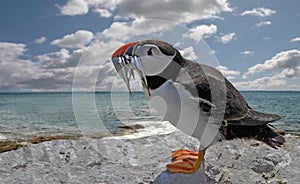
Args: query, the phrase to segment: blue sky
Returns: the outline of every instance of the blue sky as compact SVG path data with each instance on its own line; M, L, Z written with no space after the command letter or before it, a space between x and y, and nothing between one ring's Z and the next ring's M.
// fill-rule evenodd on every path
M239 89L246 90L300 90L300 26L299 22L300 14L300 2L296 0L285 1L231 0L200 0L196 1L166 0L141 1L133 0L84 0L50 1L30 0L24 1L2 0L0 9L0 91L68 91L73 89L84 90L95 90L126 89L108 61L110 55L117 47L131 40L153 38L164 39L180 48L183 55L201 62L215 66ZM202 47L204 43L201 39L205 41L217 58L217 61L204 56Z

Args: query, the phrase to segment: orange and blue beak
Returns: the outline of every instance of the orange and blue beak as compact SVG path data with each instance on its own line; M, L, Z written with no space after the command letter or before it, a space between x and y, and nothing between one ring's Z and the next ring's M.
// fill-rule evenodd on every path
M115 51L112 55L112 59L115 58L116 58L127 55L132 56L134 51L134 49L138 44L138 42L131 42L129 43L128 43L120 47L116 50Z
M112 55L112 61L116 70L124 81L129 91L130 92L131 92L130 87L130 80L132 76L134 79L134 71L136 71L141 79L142 81L143 86L147 89L149 94L150 94L150 92L147 83L145 73L143 69L141 61L139 57L135 55L135 51L138 46L139 46L139 42L130 42L120 47L116 50L114 52Z

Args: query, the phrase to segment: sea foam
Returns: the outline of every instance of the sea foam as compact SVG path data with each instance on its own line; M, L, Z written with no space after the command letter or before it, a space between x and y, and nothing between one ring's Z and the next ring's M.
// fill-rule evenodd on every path
M128 135L116 136L112 138L119 139L135 139L149 136L154 135L162 135L169 134L178 130L178 129L171 124L167 121L143 121L141 122L137 122L134 124L139 124L144 126L146 128L140 129L138 129L138 131ZM106 137L109 139L112 137Z

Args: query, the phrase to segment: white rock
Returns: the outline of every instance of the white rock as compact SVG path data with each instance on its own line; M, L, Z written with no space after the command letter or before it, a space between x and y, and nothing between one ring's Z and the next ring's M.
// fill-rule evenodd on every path
M0 175L1 183L68 183L103 183L124 184L153 183L158 184L165 183L182 183L186 184L193 183L275 183L296 183L300 181L300 141L299 137L293 136L286 136L287 142L283 148L276 150L266 145L253 140L236 140L219 143L209 148L206 153L204 165L198 172L189 175L181 174L171 174L165 171L165 165L170 163L171 156L171 151L184 147L190 149L196 150L200 142L179 132L174 132L168 135L153 135L146 137L135 139L117 139L113 138L97 139L73 140L60 140L45 142L37 144L31 144L26 147L0 154Z

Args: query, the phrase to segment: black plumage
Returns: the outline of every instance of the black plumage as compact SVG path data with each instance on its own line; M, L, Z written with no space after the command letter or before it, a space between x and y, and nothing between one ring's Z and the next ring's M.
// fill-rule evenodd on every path
M219 89L214 93L226 94L225 102L223 102L226 106L222 125L220 128L220 132L225 139L242 138L254 138L264 142L274 148L280 146L285 142L284 138L273 131L268 124L280 119L280 116L273 114L269 114L256 111L250 107L244 98L236 88L216 69L212 67L187 60L181 56L179 52L167 43L155 40L147 40L140 43L143 44L154 44L159 47L162 53L168 55L172 55L176 54L172 61L175 61L160 74L156 76L146 76L149 89L154 89L160 86L169 79L171 79L175 82L180 83L197 99L199 99L199 107L203 111L209 113L213 108L218 110L218 106L212 102L212 88ZM187 80L186 74L189 76ZM213 94L218 96L220 94Z

